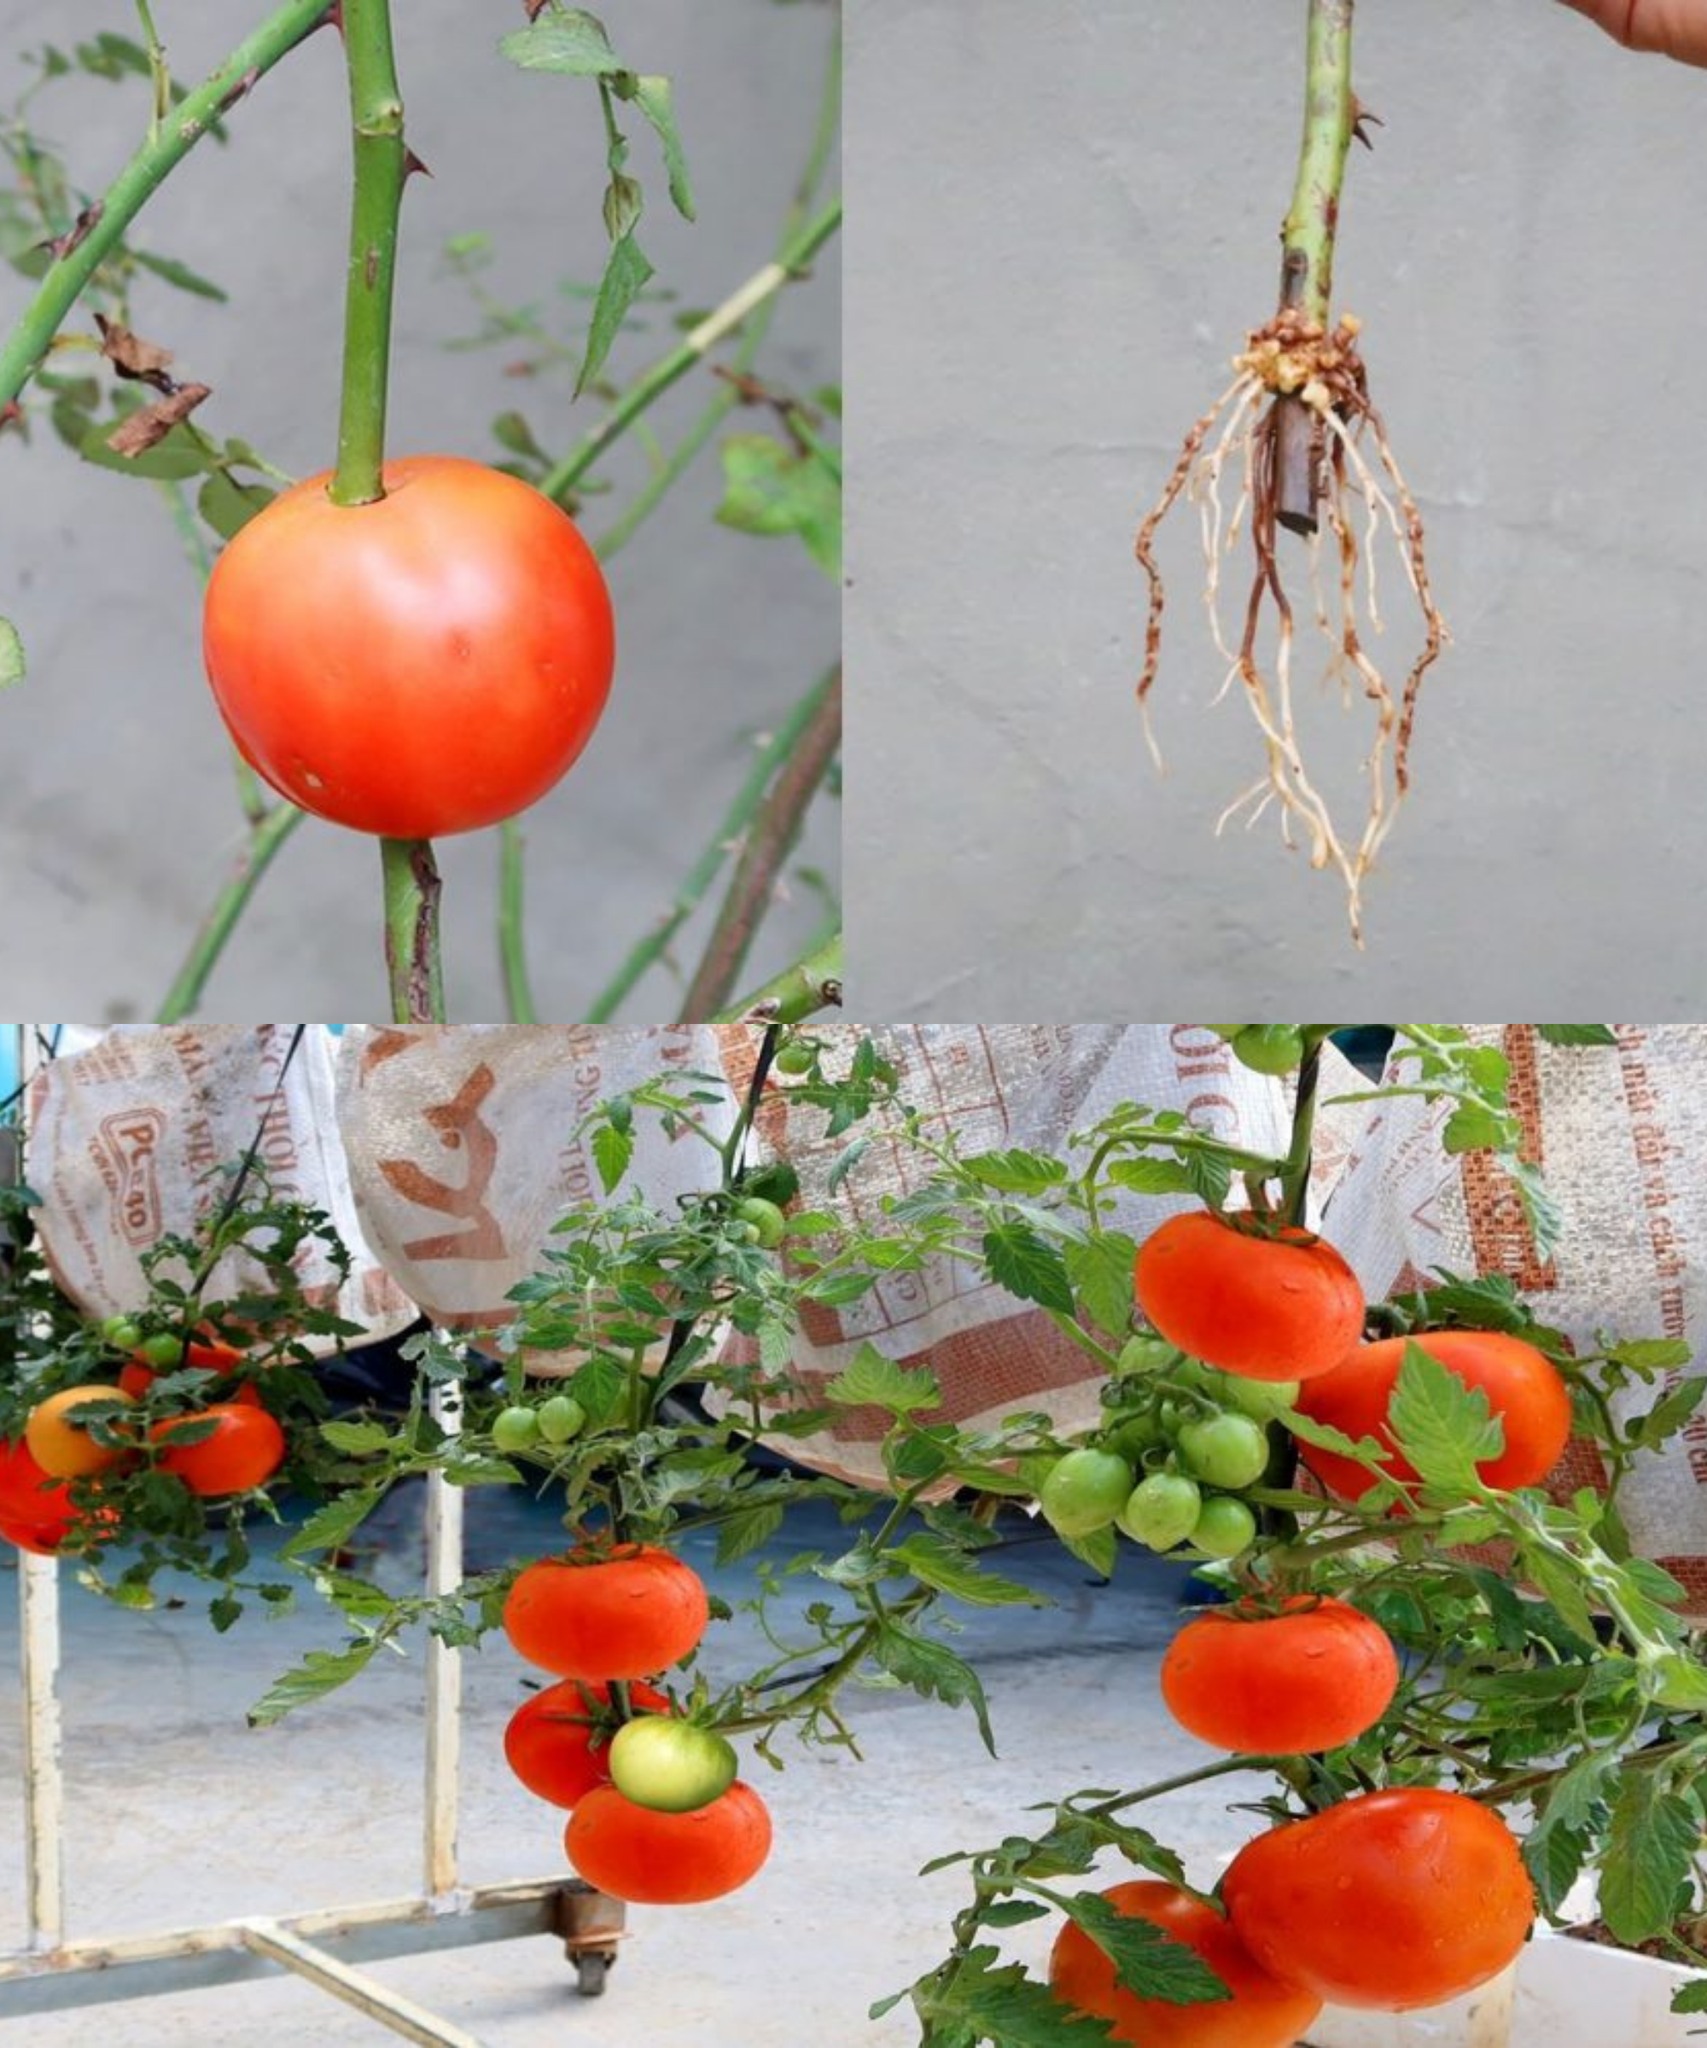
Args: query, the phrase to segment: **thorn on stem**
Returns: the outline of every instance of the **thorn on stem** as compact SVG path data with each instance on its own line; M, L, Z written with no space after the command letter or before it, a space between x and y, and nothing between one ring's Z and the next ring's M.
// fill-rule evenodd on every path
M1366 125L1381 126L1385 125L1382 119L1366 107L1354 93L1352 101L1351 135L1367 149L1373 150L1373 138L1365 131Z

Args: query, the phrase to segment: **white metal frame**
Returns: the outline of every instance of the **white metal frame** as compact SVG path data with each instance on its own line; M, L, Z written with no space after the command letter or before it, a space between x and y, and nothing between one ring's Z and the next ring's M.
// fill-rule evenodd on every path
M360 1962L549 1932L561 1938L583 1994L598 1994L624 1928L623 1906L570 1876L476 1888L459 1886L457 1840L461 1681L460 1652L431 1637L426 1652L423 1884L416 1895L281 1917L251 1917L137 1937L66 1940L63 1828L65 1795L58 1677L61 1659L58 1559L19 1552L25 1814L26 1945L0 1955L0 2018L208 1987L291 1972L409 2040L451 2048L481 2048L478 2039L356 1967ZM463 1573L463 1494L433 1471L426 1492L427 1590L433 1597L455 1591ZM461 1389L451 1385L433 1391L433 1414L448 1433L460 1426ZM20 1075L27 1081L32 1048L26 1027L18 1026Z

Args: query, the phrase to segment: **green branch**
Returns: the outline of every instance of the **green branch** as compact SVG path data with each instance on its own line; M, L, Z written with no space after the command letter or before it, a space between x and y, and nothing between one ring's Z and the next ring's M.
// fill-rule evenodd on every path
M445 1022L439 943L440 881L430 840L381 839L386 954L393 1022Z
M396 76L388 0L343 0L343 19L352 112L354 177L337 463L329 494L335 504L358 507L383 497L382 473L398 216L409 162L403 135L403 109Z
M0 348L0 406L15 399L41 362L90 278L115 248L146 201L212 124L329 15L328 0L288 0L160 123L95 206L83 216L81 235L75 231Z
M740 1022L758 1016L768 1022L794 1024L824 1009L840 1007L842 999L842 940L839 927L832 936L818 943L798 962L718 1015L712 1022Z
M204 917L183 964L160 1005L155 1021L162 1024L174 1023L192 1014L199 1004L208 979L234 929L277 852L307 814L281 800L253 822L247 842L238 857L231 874Z
M1282 230L1283 258L1282 306L1299 308L1311 319L1325 325L1329 315L1335 236L1346 160L1357 114L1351 82L1352 26L1355 0L1309 0L1306 57L1306 98L1305 121L1294 193Z

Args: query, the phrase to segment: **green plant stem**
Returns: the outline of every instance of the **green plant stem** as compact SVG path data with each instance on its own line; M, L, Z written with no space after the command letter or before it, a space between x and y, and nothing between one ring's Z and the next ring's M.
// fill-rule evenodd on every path
M548 474L539 487L546 495L558 500L568 495L599 458L654 402L706 356L710 350L805 269L816 252L841 227L842 203L839 196L802 228L776 260L766 265L693 329L681 344L639 377L598 426Z
M94 210L86 232L56 260L0 348L0 406L15 399L46 354L81 292L166 176L228 108L323 21L330 11L326 0L287 0L192 92L127 163Z
M354 176L337 461L329 495L336 505L359 506L381 498L393 291L399 215L408 162L392 41L389 0L343 0L343 25L351 99Z
M1304 1034L1304 1053L1298 1072L1289 1149L1280 1169L1281 1192L1280 1213L1284 1223L1301 1227L1305 1221L1312 1157L1313 1131L1318 1098L1321 1050L1327 1036L1326 1027L1306 1027Z
M504 819L500 829L500 871L498 929L499 951L509 1019L516 1023L535 1023L538 1017L528 972L525 944L524 889L525 871L524 840L518 819Z
M704 897L731 850L747 831L779 766L791 754L817 710L833 676L826 676L812 686L758 753L742 785L714 835L679 888L669 909L635 946L587 1012L587 1023L606 1023L646 972L665 955L672 941Z
M774 782L754 814L725 897L702 958L684 998L680 1022L700 1022L720 1011L730 998L755 935L772 900L785 862L798 838L805 814L840 750L842 728L841 672L839 665L824 681L810 716Z
M440 882L430 841L381 839L385 926L385 945L393 1022L445 1022L439 943Z
M796 1024L824 1009L840 1007L842 999L842 936L839 928L789 968L709 1021L716 1022L738 1022L757 1016L774 1023Z
M189 952L160 1005L154 1021L164 1024L176 1022L193 1013L199 1003L208 979L232 933L276 853L307 814L281 800L252 823L248 842L239 854L230 875L200 924Z
M1305 119L1294 191L1282 228L1283 252L1280 305L1325 326L1329 315L1335 240L1345 164L1356 121L1357 105L1351 83L1353 0L1308 0ZM1320 480L1315 425L1306 407L1294 397L1277 400L1277 516L1289 529L1312 535L1316 530Z

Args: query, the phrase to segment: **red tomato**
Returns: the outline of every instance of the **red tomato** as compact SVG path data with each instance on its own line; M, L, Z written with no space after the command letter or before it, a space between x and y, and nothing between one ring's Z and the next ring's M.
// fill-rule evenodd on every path
M1168 1647L1159 1670L1162 1695L1173 1717L1192 1734L1221 1748L1244 1753L1299 1754L1334 1748L1355 1739L1380 1719L1396 1692L1400 1668L1391 1641L1377 1623L1342 1601L1301 1594L1288 1599L1278 1615L1247 1599L1207 1611L1187 1624Z
M597 560L566 513L528 485L479 463L449 456L418 456L385 465L386 496L361 508L332 505L323 474L288 489L239 531L219 558L207 589L203 655L216 700L240 752L275 789L306 810L359 831L422 840L496 824L532 804L554 786L584 748L604 708L615 660L610 600Z
M172 1371L195 1370L208 1374L211 1381L227 1377L241 1364L244 1354L231 1346L220 1343L191 1342L187 1345L183 1359ZM146 1393L160 1375L160 1370L139 1355L134 1355L120 1371L118 1383L121 1390L139 1398ZM252 1381L244 1381L226 1398L252 1406L260 1406L260 1396Z
M610 1684L580 1679L565 1679L524 1700L511 1717L504 1735L504 1753L512 1771L527 1789L549 1802L569 1809L597 1785L609 1782L610 1735L617 1724L610 1711ZM629 1687L630 1706L637 1712L669 1712L669 1700L654 1688L636 1680ZM598 1747L592 1745L596 1728L603 1736ZM610 1719L600 1728L601 1716Z
M1057 1997L1073 2008L1109 2021L1115 2039L1142 2048L1292 2048L1321 2010L1321 1998L1277 1978L1255 1961L1225 1917L1164 1881L1136 1880L1114 1886L1102 1894L1121 1914L1152 1923L1173 1940L1192 1948L1226 1985L1232 1996L1216 2001L1184 2004L1142 1997L1117 1985L1111 1958L1070 1920L1060 1931L1051 1954L1048 1979Z
M1296 1405L1301 1413L1354 1437L1372 1436L1389 1449L1383 1468L1397 1480L1415 1481L1417 1472L1396 1450L1387 1421L1389 1404L1409 1342L1415 1342L1468 1386L1482 1389L1505 1431L1505 1445L1500 1455L1477 1464L1484 1484L1507 1490L1539 1483L1559 1460L1570 1434L1572 1415L1569 1391L1553 1363L1534 1346L1509 1334L1442 1330L1412 1338L1390 1338L1356 1348L1334 1372L1303 1385ZM1338 1455L1300 1442L1300 1457L1329 1491L1345 1499L1357 1499L1377 1481L1362 1466Z
M265 1409L234 1403L213 1404L197 1411L156 1424L150 1432L151 1440L164 1447L157 1460L160 1469L176 1474L199 1496L214 1497L247 1492L266 1483L285 1459L286 1441L278 1421ZM175 1445L173 1440L190 1425L212 1421L216 1427L198 1440Z
M68 1484L51 1476L37 1461L23 1437L11 1444L0 1439L0 1517L22 1525L53 1523L69 1512L71 1492Z
M1138 1249L1135 1265L1135 1297L1154 1329L1188 1355L1231 1373L1271 1382L1306 1380L1332 1370L1356 1343L1363 1328L1364 1304L1357 1280L1341 1255L1327 1242L1300 1228L1284 1227L1277 1233L1199 1210L1169 1218Z
M503 1613L503 1627L514 1649L528 1661L563 1676L610 1679L635 1678L658 1672L686 1656L698 1644L710 1617L705 1585L689 1566L661 1547L633 1545L602 1558L546 1558L524 1568L512 1585Z
M1438 2004L1472 1989L1501 1972L1520 1953L1535 1914L1534 1894L1515 1839L1497 1815L1459 1792L1401 1787L1356 1795L1308 1819L1282 1825L1244 1845L1228 1869L1222 1890L1233 1925L1257 1961L1332 2003L1397 2011Z
M609 1784L590 1791L577 1805L565 1829L565 1851L578 1874L599 1891L637 1904L693 1904L719 1897L747 1882L764 1863L771 1847L773 1825L763 1800L739 1779L718 1798L691 1811L672 1813L637 1805Z

